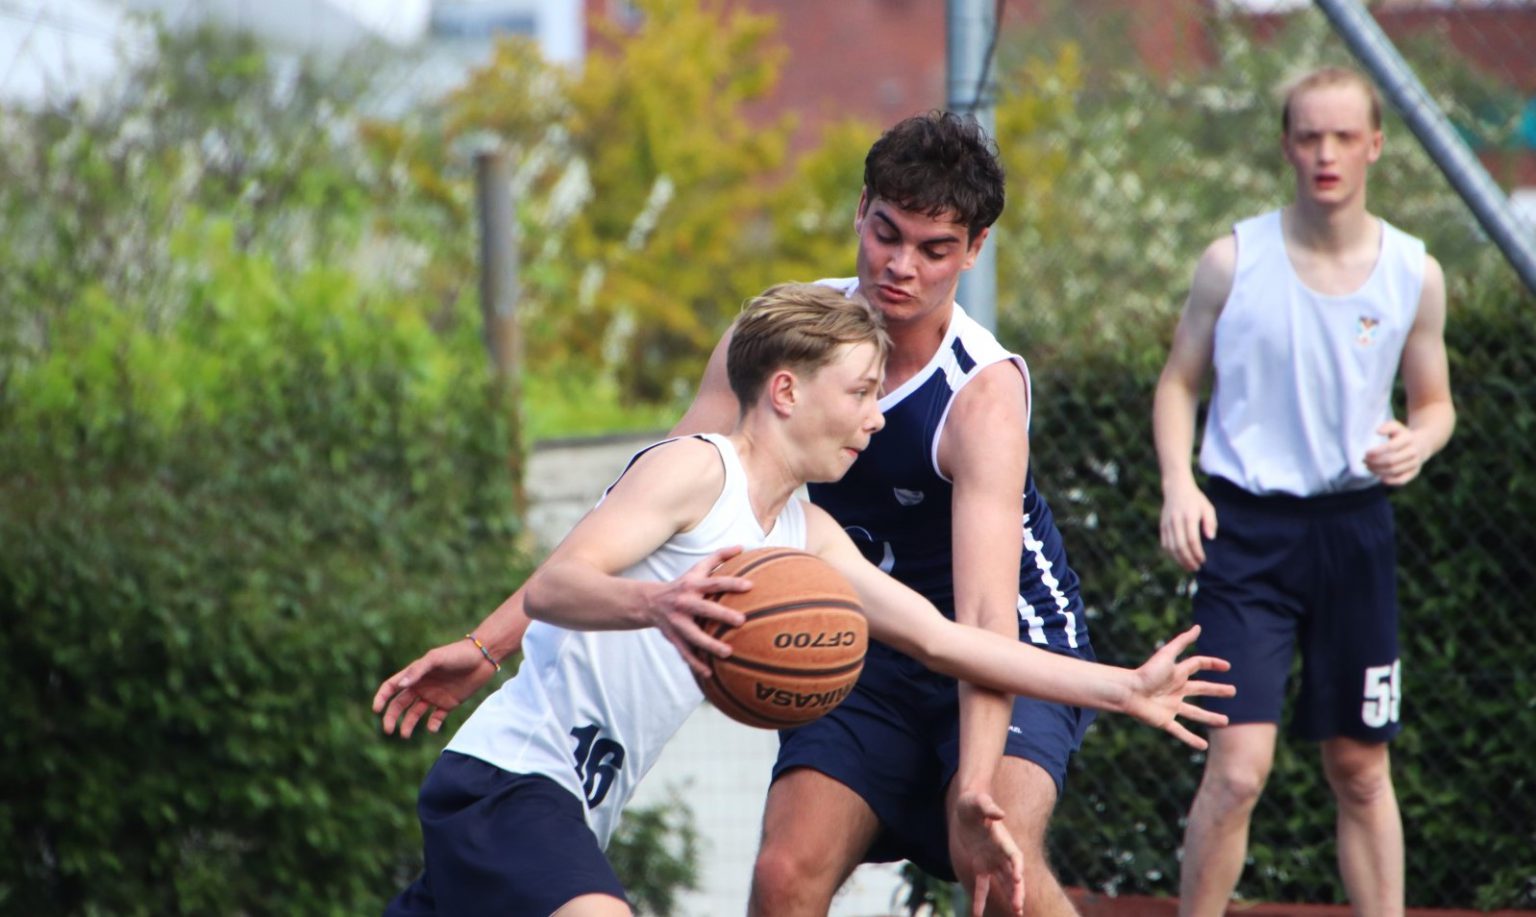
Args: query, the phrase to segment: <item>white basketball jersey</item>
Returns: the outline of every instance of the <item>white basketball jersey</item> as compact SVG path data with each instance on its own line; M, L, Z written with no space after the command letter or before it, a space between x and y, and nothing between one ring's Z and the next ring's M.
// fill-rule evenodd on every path
M621 811L666 744L704 697L679 653L656 628L628 631L574 631L536 621L529 626L523 642L524 659L515 677L482 703L449 743L447 749L483 760L512 773L541 774L554 780L586 804L588 823L605 848L615 829ZM677 535L621 576L650 582L672 581L718 548L739 544L748 549L769 545L805 549L804 505L792 497L767 534L760 529L750 504L746 474L730 441L725 436L703 435L719 450L725 471L725 486L711 510L693 530Z
M1404 344L1416 316L1422 286L1425 245L1382 220L1381 249L1372 274L1358 290L1344 295L1325 295L1309 289L1296 274L1286 250L1279 210L1236 223L1237 259L1233 287L1214 329L1214 381L1200 460L1202 470L1227 479L1250 492L1308 496L1359 489L1379 482L1364 464L1364 452L1383 440L1375 430L1391 417L1391 393Z

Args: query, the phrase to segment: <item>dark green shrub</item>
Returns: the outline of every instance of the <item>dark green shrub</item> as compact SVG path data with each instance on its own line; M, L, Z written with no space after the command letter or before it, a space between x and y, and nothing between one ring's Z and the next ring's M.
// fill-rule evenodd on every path
M131 322L135 303L78 302L51 326L46 347L22 348L0 396L0 642L11 721L0 742L5 806L0 812L0 902L13 913L353 913L373 911L414 871L420 851L413 806L416 787L441 741L401 744L381 738L367 705L376 682L428 645L446 639L517 586L525 566L514 549L508 437L478 348L435 335L406 308L373 300L344 274L319 270L283 276L261 257L231 253L222 224L210 223L189 252L207 275L157 328Z

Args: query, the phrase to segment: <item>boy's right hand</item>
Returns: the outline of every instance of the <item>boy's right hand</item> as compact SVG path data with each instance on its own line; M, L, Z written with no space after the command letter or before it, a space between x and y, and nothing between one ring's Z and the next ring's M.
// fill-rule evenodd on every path
M1177 658L1197 640L1201 628L1197 625L1181 633L1151 656L1142 666L1135 670L1136 686L1123 712L1147 724L1168 732L1194 748L1205 750L1207 742L1190 731L1179 721L1179 717L1209 726L1226 726L1229 718L1191 703L1185 698L1200 696L1229 697L1236 694L1235 686L1193 678L1200 671L1227 671L1231 666L1226 660L1207 656L1196 656L1181 660Z
M1217 522L1215 509L1208 498L1192 480L1166 489L1160 521L1160 542L1163 549L1186 571L1195 572L1205 561L1203 540L1216 538Z
M710 598L728 592L745 592L751 588L750 580L740 577L715 575L714 571L722 562L742 552L738 545L717 550L671 582L662 584L648 604L645 615L679 652L692 671L699 677L708 678L712 672L708 656L727 657L731 654L731 646L705 632L705 626L713 620L734 627L744 623L746 616Z
M418 723L426 715L428 732L438 733L448 713L490 681L496 671L470 639L463 639L433 649L381 683L373 699L372 712L382 715L382 728L386 735L397 731L401 738L409 739Z

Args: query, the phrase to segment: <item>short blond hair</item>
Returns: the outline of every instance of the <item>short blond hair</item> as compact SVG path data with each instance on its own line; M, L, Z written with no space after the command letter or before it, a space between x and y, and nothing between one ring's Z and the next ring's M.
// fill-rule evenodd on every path
M891 348L882 316L859 294L846 295L834 287L821 284L789 283L771 287L745 305L734 326L727 354L727 373L731 388L744 409L757 399L772 372L785 368L812 373L831 362L840 345L873 344L882 362Z
M1368 100L1371 123L1374 130L1380 130L1382 122L1382 109L1380 96L1373 82L1361 72L1351 68L1339 66L1328 66L1305 73L1286 82L1281 89L1281 115L1282 133L1288 136L1290 124L1290 108L1294 99L1303 93L1314 89L1337 86L1353 85L1361 90Z

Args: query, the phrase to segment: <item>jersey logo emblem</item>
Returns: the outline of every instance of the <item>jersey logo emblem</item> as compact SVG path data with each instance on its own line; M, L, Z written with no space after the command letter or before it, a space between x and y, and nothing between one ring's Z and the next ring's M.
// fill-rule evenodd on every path
M909 507L918 505L924 500L925 496L924 492L917 490L912 490L900 488L893 488L893 494L897 502L904 507Z
M1380 319L1367 316L1359 316L1357 320L1356 335L1355 341L1358 346L1365 347L1370 346L1374 341L1380 325Z

